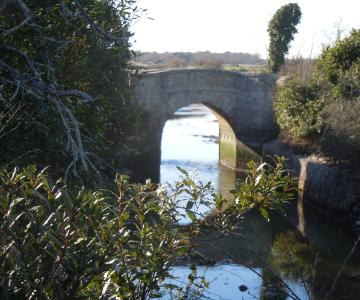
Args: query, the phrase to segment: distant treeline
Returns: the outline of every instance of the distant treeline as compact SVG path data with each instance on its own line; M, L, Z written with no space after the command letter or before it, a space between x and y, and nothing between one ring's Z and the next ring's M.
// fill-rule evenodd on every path
M197 52L193 53L189 52L173 52L175 53L167 52L163 53L151 52L137 52L134 60L138 63L144 64L159 65L180 66L193 65L213 65L230 64L234 65L245 64L263 64L267 62L260 58L259 54L224 52L226 53L212 53L207 51L205 52Z

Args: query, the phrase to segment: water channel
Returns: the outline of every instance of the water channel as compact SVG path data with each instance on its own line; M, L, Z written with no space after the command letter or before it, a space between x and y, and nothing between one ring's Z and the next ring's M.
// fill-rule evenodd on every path
M199 275L204 275L210 284L208 289L200 299L291 299L288 295L279 293L277 288L280 284L275 274L279 275L283 280L300 299L323 299L343 261L352 246L352 241L346 233L326 219L322 218L310 211L306 211L304 219L300 222L296 208L296 203L291 203L286 217L274 214L269 223L256 212L250 212L239 225L235 235L214 241L212 245L199 245L198 251L212 262L206 265L200 262L198 268ZM229 190L234 188L236 180L241 180L245 176L218 164L219 154L218 138L219 126L215 116L204 105L192 105L176 112L173 118L167 121L163 132L160 174L161 182L175 182L179 175L176 166L192 171L196 170L197 178L204 182L211 181L218 192L227 195ZM360 261L359 256L356 252L340 276L334 291L329 299L360 299ZM173 268L174 283L185 283L190 270L188 265L180 265ZM302 224L302 233L297 228L298 223ZM163 299L172 299L169 295Z

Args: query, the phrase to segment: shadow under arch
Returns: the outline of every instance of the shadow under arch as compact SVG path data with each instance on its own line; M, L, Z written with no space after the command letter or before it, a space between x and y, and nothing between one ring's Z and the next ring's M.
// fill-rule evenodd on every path
M229 168L243 172L247 170L247 165L248 161L252 160L257 161L261 161L261 152L259 149L253 148L240 141L235 132L233 123L226 113L219 108L205 101L200 103L208 108L216 117L219 123L219 163Z

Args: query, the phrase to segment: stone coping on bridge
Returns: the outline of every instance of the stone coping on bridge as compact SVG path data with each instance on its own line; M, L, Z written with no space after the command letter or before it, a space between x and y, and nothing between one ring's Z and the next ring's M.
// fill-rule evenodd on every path
M179 73L191 71L208 72L218 73L232 75L244 75L252 77L272 76L276 79L276 75L272 73L266 72L249 72L233 71L216 68L210 68L188 67L186 68L174 68L156 69L144 70L139 73L140 77L142 75L149 75L165 73Z

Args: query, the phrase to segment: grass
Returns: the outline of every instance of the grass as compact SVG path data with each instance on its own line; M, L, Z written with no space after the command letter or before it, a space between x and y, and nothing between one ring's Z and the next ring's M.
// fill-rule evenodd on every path
M196 65L183 65L179 66L170 64L148 64L133 62L133 65L138 68L143 70L164 69L180 69L192 67L190 68L213 69L217 69L234 72L258 73L267 73L268 69L267 65L258 65L244 64L234 65L230 64L212 65L211 64L207 65L202 64Z

